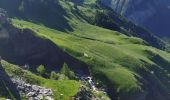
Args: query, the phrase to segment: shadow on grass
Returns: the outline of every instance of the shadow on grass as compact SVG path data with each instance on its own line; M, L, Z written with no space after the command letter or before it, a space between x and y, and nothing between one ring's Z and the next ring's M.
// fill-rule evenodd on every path
M1 38L0 41L0 54L4 60L17 65L23 66L26 64L30 65L29 68L31 71L36 72L36 67L40 65L42 65L46 66L46 70L50 72L55 70L56 71L60 70L64 63L67 63L69 67L79 74L89 74L88 70L88 66L83 62L79 60L74 57L58 46L50 40L48 39L42 38L36 35L32 30L26 29L18 29L12 26L9 26L5 29L9 31L7 32L9 36L10 37ZM83 56L83 54L80 55Z

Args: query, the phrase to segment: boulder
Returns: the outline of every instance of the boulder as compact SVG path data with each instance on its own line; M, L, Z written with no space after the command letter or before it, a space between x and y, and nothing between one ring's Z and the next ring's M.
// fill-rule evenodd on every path
M34 85L32 85L32 90L38 92L40 88L38 86Z
M36 96L36 92L30 92L25 96L29 97L33 97Z
M33 85L25 82L19 78L18 80L14 79L13 80L13 81L17 87L17 88L20 93L21 94L22 94L26 95L27 99L30 100L41 100L45 98L45 100L54 100L53 97L53 91L50 89L45 88L37 85Z

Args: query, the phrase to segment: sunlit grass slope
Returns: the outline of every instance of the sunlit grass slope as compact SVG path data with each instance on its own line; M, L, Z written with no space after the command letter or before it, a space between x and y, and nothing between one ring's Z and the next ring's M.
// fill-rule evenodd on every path
M46 27L42 25L38 25L33 23L15 19L11 20L15 26L19 28L27 28L31 29L36 32L36 34L44 38L48 38L61 48L67 52L71 55L86 63L90 68L92 74L96 79L100 81L104 84L111 87L113 91L117 93L121 98L128 97L124 95L130 95L128 96L135 95L141 94L145 95L148 91L143 87L145 87L141 80L145 80L147 75L153 77L154 82L160 85L160 88L169 93L170 91L170 85L166 82L170 81L170 68L167 66L170 66L170 54L166 52L159 50L147 45L147 43L141 39L133 37L129 37L117 32L101 28L84 23L78 22L74 25L74 31L66 33L62 32L52 29ZM147 81L151 81L149 78ZM86 56L83 55L86 54Z

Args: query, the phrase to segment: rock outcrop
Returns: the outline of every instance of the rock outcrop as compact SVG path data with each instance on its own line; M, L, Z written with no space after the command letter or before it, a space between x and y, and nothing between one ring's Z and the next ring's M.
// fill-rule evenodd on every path
M13 79L13 82L16 86L21 95L25 95L28 100L44 100L42 99L49 100L54 100L53 97L53 91L50 89L45 88L37 85L34 85L27 83L20 79Z

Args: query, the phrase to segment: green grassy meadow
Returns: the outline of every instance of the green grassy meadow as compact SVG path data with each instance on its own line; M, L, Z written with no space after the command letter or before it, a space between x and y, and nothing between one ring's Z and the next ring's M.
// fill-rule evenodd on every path
M103 83L110 84L106 82L111 82L115 89L118 94L125 94L129 93L142 92L144 91L139 80L138 79L146 77L144 75L149 73L151 76L151 72L159 68L164 74L160 74L160 76L165 77L166 80L170 80L168 76L169 70L165 75L164 71L167 69L160 64L158 65L152 58L159 56L158 61L161 59L167 62L165 66L170 66L170 54L147 45L145 41L141 39L133 37L129 37L118 32L105 29L94 26L84 23L80 22L75 25L73 32L68 32L64 33L47 27L29 22L16 19L11 20L15 26L19 28L28 28L34 31L38 35L44 38L50 39L52 41L66 52L84 62L88 64L93 75L96 76L96 80L101 80ZM159 72L153 76L157 78L156 82L162 81L159 76ZM158 82L164 86L170 89L170 86L163 82ZM97 77L97 75L101 75L107 78L104 79L101 77ZM143 74L139 73L140 69L144 70ZM84 54L88 54L88 57L85 57Z

